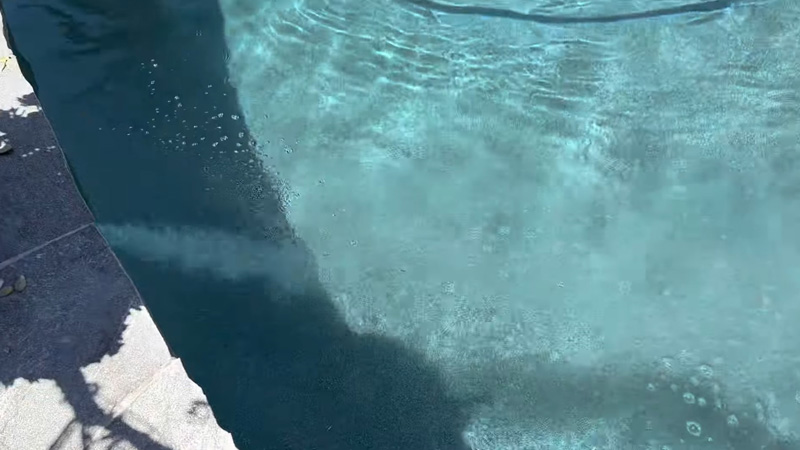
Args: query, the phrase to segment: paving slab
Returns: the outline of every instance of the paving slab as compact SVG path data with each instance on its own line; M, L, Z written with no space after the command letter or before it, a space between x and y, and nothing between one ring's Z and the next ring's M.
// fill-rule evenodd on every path
M28 83L20 74L16 59L3 41L0 45L0 109L0 141L14 149L0 155L0 241L0 261L29 250L79 227L91 223L93 218L78 191L69 171L52 129Z
M179 359L172 356L136 289L98 229L71 176L63 154L35 96L7 46L0 13L0 140L14 148L0 155L0 355L0 449L92 449L131 449L146 450L181 449L235 449L231 435L219 427L201 389L187 375Z
M0 279L15 280L22 273L29 280L24 290L5 297L0 302L0 424L0 444L13 449L37 448L118 448L157 449L234 448L231 437L217 426L202 391L186 375L179 361L173 358L130 281L97 229L90 225L31 253L0 270Z

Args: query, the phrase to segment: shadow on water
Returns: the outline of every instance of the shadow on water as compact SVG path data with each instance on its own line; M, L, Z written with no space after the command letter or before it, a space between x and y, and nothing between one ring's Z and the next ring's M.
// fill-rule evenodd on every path
M188 273L170 265L144 259L120 249L119 256L135 281L172 351L182 359L189 375L203 388L221 426L232 433L238 446L244 449L464 449L461 433L466 421L463 405L449 397L437 371L419 355L386 338L354 335L339 316L317 278L313 257L286 223L277 192L257 162L233 90L226 82L221 16L214 0L130 3L76 0L56 2L5 1L7 18L19 51L31 64L42 101L88 202L101 223L154 223L220 230L257 241L280 243L293 262L293 285L256 275L230 280Z
M575 427L587 417L632 413L630 443L636 449L653 438L647 413L654 418L661 442L676 442L686 436L685 405L666 392L643 398L640 383L654 374L620 376L579 368L532 364L528 361L473 369L460 380L481 399L462 400L447 388L440 373L420 355L387 338L356 335L347 328L318 279L313 255L293 233L282 210L279 189L260 164L227 77L221 15L215 0L145 1L132 4L109 0L5 1L7 17L21 53L34 69L40 96L86 196L101 223L193 230L217 230L184 243L203 262L189 270L157 240L151 258L137 246L118 245L117 252L139 287L154 318L175 354L182 358L188 373L204 390L221 426L230 432L241 449L467 449L462 437L470 411L478 404L504 403L517 419L527 417ZM797 448L796 444L776 441L763 423L742 416L740 428L751 437L741 440L725 426L725 408L707 413L706 429L735 450L757 443L771 449ZM239 259L260 262L264 252L275 251L282 271L267 269L220 276L222 262ZM214 237L234 236L246 244L234 244Z

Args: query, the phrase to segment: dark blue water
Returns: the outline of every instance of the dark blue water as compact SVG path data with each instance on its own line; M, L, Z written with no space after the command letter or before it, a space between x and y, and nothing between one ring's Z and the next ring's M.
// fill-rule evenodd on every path
M291 288L267 275L228 280L188 274L168 264L148 261L120 251L119 256L139 288L154 319L174 354L181 358L191 378L203 388L221 426L232 433L241 449L463 449L460 434L465 423L464 404L447 396L437 371L418 355L385 338L355 336L342 322L316 278L314 258L294 236L281 210L279 196L252 153L255 144L240 117L233 89L227 83L222 20L215 0L121 2L108 0L10 1L2 3L17 51L64 149L82 191L99 222L214 229L257 242L278 243L291 252L296 285ZM206 139L219 141L217 146L191 146ZM220 135L236 137L219 142Z

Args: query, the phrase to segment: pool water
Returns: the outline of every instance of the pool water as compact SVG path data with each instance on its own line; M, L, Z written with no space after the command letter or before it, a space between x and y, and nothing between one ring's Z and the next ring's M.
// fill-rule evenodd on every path
M232 432L239 448L368 449L800 449L800 326L800 233L800 99L796 72L800 65L800 4L786 0L708 3L709 10L599 23L546 24L525 17L613 17L682 7L680 1L549 1L448 2L442 9L402 0L155 1L130 9L102 1L62 0L49 8L27 8L11 0L7 18L35 75L40 97L104 232L137 282L165 338L206 393L221 425ZM486 16L481 7L511 12ZM471 14L448 13L454 7L470 8Z
M473 448L554 448L551 440L622 438L625 419L646 401L648 384L675 397L675 404L648 405L668 417L673 406L689 422L696 413L680 399L696 390L689 381L701 367L714 367L713 383L723 384L728 413L747 410L758 400L769 403L771 427L797 431L798 351L798 278L791 274L800 261L800 238L793 230L800 217L798 98L795 72L800 62L799 6L786 1L737 4L720 11L609 24L552 26L508 19L449 15L412 7L401 1L356 2L340 0L264 3L222 0L231 76L249 127L262 144L261 160L285 184L286 216L317 257L321 278L352 330L390 336L420 350L445 371L450 387L461 395L492 393L492 401L475 414L466 434ZM534 6L553 15L618 13L623 3L633 12L645 2L591 2L582 8L520 1L502 6L519 10ZM604 365L614 367L611 377L630 399L599 393L598 405L587 406L588 397L566 395L564 389L595 390L587 385ZM655 365L682 380L663 381L657 373L639 374L642 365ZM534 381L557 374L567 386ZM647 2L648 8L673 6L678 2ZM600 413L604 403L616 404L610 414ZM476 380L475 372L503 374ZM654 419L654 429L670 427Z

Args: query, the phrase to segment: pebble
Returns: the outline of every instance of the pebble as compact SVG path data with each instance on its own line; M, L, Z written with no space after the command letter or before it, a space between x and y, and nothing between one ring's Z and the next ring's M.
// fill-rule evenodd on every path
M15 291L20 292L24 291L27 286L27 281L24 275L20 275L14 284L13 288Z
M4 141L0 141L0 155L4 154L9 153L13 150L13 148L8 142Z

